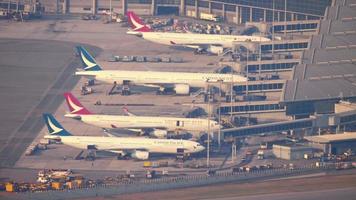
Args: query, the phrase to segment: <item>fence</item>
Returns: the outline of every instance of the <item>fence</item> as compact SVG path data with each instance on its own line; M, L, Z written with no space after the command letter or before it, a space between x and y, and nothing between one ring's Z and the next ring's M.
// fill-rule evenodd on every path
M220 183L239 182L243 182L263 179L284 177L285 176L293 176L302 175L320 172L333 169L336 169L331 166L325 166L319 167L312 166L308 167L304 167L292 169L282 169L284 168L277 169L259 170L251 172L240 172L236 173L226 172L217 173L213 175L197 175L182 177L168 177L157 179L149 179L134 181L129 181L121 183L96 185L94 187L86 188L81 188L70 190L53 190L42 192L38 192L32 193L33 192L19 193L13 196L9 196L9 198L20 199L35 199L37 200L77 198L126 194L144 192L191 187L194 186L201 186Z

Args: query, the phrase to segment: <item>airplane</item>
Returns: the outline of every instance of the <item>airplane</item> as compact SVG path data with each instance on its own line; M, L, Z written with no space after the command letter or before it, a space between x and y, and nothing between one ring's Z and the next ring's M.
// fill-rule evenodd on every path
M125 108L123 109L126 115L110 115L94 114L84 107L74 95L68 92L64 94L70 113L65 114L65 117L71 118L82 121L87 124L103 128L104 130L111 129L127 129L134 132L140 133L140 135L147 135L158 138L167 138L168 133L174 133L174 135L189 133L195 138L199 139L204 134L209 132L212 133L218 131L221 127L217 121L205 119L193 118L162 117L148 116L137 116L130 112Z
M224 48L231 48L239 42L263 42L272 41L269 38L261 36L235 35L208 34L202 34L186 32L188 33L161 32L154 32L148 25L144 24L140 18L132 11L128 11L126 14L130 25L132 29L127 32L127 34L135 35L144 39L157 43L166 45L177 46L182 46L192 48L196 50L196 52L201 52L206 51L210 53L217 54L223 53Z
M158 93L165 93L165 91L172 90L179 95L189 95L191 87L198 88L207 88L207 85L212 85L217 87L226 85L226 83L239 83L246 82L248 79L240 75L212 73L198 73L176 72L139 71L108 70L102 70L102 67L98 65L94 58L89 53L86 49L80 46L77 46L77 51L83 65L84 70L75 72L75 75L82 76L104 82L110 84L135 85L150 87L159 88Z
M56 120L52 114L44 113L43 118L48 129L48 134L44 136L45 139L56 140L66 145L85 150L91 150L106 151L116 153L120 159L121 158L130 156L132 158L140 160L147 160L152 153L171 154L176 154L177 152L181 152L188 154L196 153L204 150L205 148L197 142L186 140L164 139L142 138L118 137L83 136L74 136L62 127L60 123Z

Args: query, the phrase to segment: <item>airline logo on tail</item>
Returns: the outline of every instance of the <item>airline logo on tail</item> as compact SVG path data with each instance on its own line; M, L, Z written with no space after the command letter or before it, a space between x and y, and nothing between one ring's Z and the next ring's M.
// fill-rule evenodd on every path
M134 31L145 32L150 32L151 30L151 28L144 24L141 20L134 12L130 11L128 11L127 14L128 20L131 26L131 27Z
M78 114L82 115L91 114L91 112L86 109L79 101L79 100L74 97L75 96L70 93L64 93L65 98L69 109L71 114Z
M84 63L85 63L87 67L83 68L86 70L87 70L97 65L95 64L97 63L93 63L87 59L85 55L84 56L83 52L81 52L81 58L82 58Z
M57 126L53 124L52 120L49 118L47 118L47 120L50 130L51 128L50 134L57 134L62 131L63 131L63 129L58 127Z
M48 129L50 135L57 135L66 136L70 135L59 123L53 116L53 115L44 113L46 114L43 114L43 117Z
M96 62L94 58L90 55L88 51L81 46L77 46L77 51L84 66L84 70L87 71L96 71L101 70L101 68Z

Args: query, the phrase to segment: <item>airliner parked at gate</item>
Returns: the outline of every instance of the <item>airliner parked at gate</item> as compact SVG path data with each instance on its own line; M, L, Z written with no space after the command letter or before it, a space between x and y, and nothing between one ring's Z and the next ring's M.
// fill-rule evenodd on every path
M93 57L82 47L78 45L77 50L83 64L84 71L78 71L74 74L78 76L83 76L110 84L118 83L116 84L140 85L142 86L159 88L162 92L168 89L173 89L177 94L186 95L190 93L190 88L206 88L208 84L211 85L219 86L223 84L231 83L236 84L245 82L247 79L241 75L237 75L213 73L198 73L176 72L167 72L145 71L134 71L112 70L102 70Z
M43 114L44 121L47 126L49 134L44 136L44 138L48 139L61 141L63 144L74 147L80 149L88 149L112 152L118 154L118 157L130 156L130 157L141 160L148 160L150 153L176 154L182 151L187 154L196 153L204 150L205 148L197 142L186 140L163 139L143 138L117 137L84 136L74 136L63 128L57 120L50 114Z
M137 116L131 113L125 108L123 109L127 116L119 115L110 115L96 114L92 113L87 109L70 93L65 93L64 95L70 112L64 116L71 118L76 119L88 124L106 129L126 129L146 135L159 138L167 138L168 133L181 134L190 133L194 138L198 138L205 133L219 131L220 125L216 121L208 119L192 118L163 117L147 116Z
M161 32L154 32L148 25L144 24L140 18L133 12L130 11L126 13L129 22L132 29L126 33L141 37L146 40L157 43L167 45L178 46L182 46L189 47L195 49L204 49L208 51L211 51L215 49L220 49L216 47L231 48L240 42L263 42L272 41L269 38L261 36L237 35L231 35L209 34L187 33ZM216 52L210 52L213 53L218 53Z

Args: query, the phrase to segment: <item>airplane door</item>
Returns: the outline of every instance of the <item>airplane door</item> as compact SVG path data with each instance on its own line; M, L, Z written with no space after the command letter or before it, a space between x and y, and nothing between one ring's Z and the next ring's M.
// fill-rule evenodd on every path
M176 126L179 127L184 127L184 121L176 121Z

